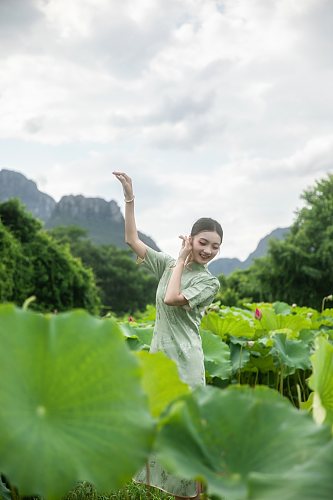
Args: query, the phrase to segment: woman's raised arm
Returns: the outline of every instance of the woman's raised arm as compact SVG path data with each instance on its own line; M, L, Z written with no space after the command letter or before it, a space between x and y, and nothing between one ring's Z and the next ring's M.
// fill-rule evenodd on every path
M123 189L125 200L125 241L139 257L143 259L145 257L147 248L145 244L139 238L136 226L135 218L134 205L134 196L132 182L131 178L123 172L119 172L115 171L113 173L117 179L121 182Z

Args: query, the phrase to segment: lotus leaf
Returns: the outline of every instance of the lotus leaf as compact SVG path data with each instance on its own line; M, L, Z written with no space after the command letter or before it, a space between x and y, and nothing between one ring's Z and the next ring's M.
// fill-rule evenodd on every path
M271 350L271 353L277 360L278 365L282 365L289 368L285 371L285 375L294 373L296 369L306 369L311 367L310 358L310 345L302 340L289 340L285 334L277 334L273 336L274 341L274 345Z
M264 387L251 388L235 386L222 390L211 387L197 389L193 394L175 402L163 420L156 442L158 457L166 468L184 478L194 478L202 480L207 484L209 494L230 500L240 500L248 498L252 474L260 474L260 478L274 474L279 477L309 463L314 454L331 439L329 428L317 426L306 413L296 409L284 398L275 391Z
M153 334L154 327L150 326L142 327L136 326L132 326L127 323L120 323L119 325L124 335L127 339L127 343L132 350L149 350Z
M228 335L232 335L236 337L240 337L253 338L255 332L254 327L250 320L240 318L233 315L229 314L225 317L220 317L217 313L211 312L205 316L202 321L201 326L204 330L209 330L218 335L224 339Z
M315 420L320 422L325 419L331 424L333 425L333 347L324 337L318 337L316 340L316 351L311 357L313 372L309 380L309 386L314 392L313 412Z
M246 366L250 359L250 354L248 350L246 348L246 343L243 343L239 344L231 341L230 346L230 350L232 366L232 372L234 373L238 372L243 368Z
M79 480L87 480L103 491L118 488L131 478L137 469L143 464L151 449L155 426L148 409L147 398L141 387L141 370L139 362L129 350L117 324L112 320L95 318L83 311L44 316L5 305L0 307L0 469L19 490L22 495L39 494L48 500L59 499Z
M299 500L331 500L333 497L333 443L332 441L315 451L312 457L305 463L295 467L291 471L281 475L268 475L252 474L249 479L250 487L249 500Z
M230 379L231 373L231 369L230 350L228 345L218 336L209 331L201 330L202 346L203 346L205 367L206 371L210 377L218 377L224 380Z
M274 304L273 302L273 307L276 314L286 315L291 314L292 310L292 309L290 305L284 302L275 302Z
M190 392L189 386L180 380L176 363L168 358L163 352L149 353L141 351L136 354L142 364L143 372L143 377L142 381L144 390L148 396L151 413L155 417L159 416L169 403L180 396Z

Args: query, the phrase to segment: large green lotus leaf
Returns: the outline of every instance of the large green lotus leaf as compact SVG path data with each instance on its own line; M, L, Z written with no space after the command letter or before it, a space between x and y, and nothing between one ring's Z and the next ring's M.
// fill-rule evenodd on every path
M201 327L205 330L209 330L223 338L229 335L232 335L236 337L240 337L253 338L255 333L254 327L249 320L241 318L229 313L226 317L220 317L217 313L211 312L204 316L201 323Z
M0 470L17 486L22 494L37 494L49 499L59 499L77 480L88 480L102 491L117 488L126 482L145 460L150 450L154 435L154 423L148 409L147 398L141 387L141 370L139 362L126 346L123 336L114 320L102 320L92 317L82 310L53 316L46 316L16 309L11 305L0 307Z
M317 426L307 414L293 407L287 399L281 397L276 391L263 387L252 389L243 386L229 388L222 390L211 387L200 388L191 395L173 404L168 414L164 417L156 443L158 458L167 469L181 477L200 479L207 483L208 493L230 500L239 500L248 498L249 479L253 473L282 475L309 461L315 452L331 439L329 427Z
M292 307L288 304L284 302L280 302L278 301L274 303L273 304L273 308L276 314L287 315L291 314L292 310Z
M127 343L132 350L138 350L149 349L151 342L154 328L152 326L144 327L132 326L128 323L118 323L124 335L127 339Z
M287 330L291 333L287 336L294 337L297 335L300 330L305 329L311 328L313 326L310 318L299 315L293 314L276 314L274 310L271 307L263 306L261 310L262 314L260 321L261 327L266 330L275 332L279 330Z
M214 377L218 377L224 380L230 379L231 373L231 369L230 350L228 345L218 336L209 331L201 330L201 334L204 357L205 369L209 376Z
M171 401L181 396L190 392L189 386L180 380L176 363L168 358L163 352L149 353L142 351L136 354L142 364L143 372L143 376L142 381L144 390L148 396L151 413L155 417L159 416Z
M289 340L285 334L277 334L273 336L274 341L274 345L271 350L271 353L277 361L278 365L283 365L288 368L285 374L289 374L294 373L296 369L306 369L311 367L310 356L310 345L302 340Z
M224 317L232 316L236 318L241 318L246 319L250 321L253 319L253 311L242 308L239 308L234 306L230 307L226 306L222 306L220 310Z
M265 355L263 356L256 357L252 356L250 357L249 368L250 370L252 367L256 369L261 373L274 372L276 371L276 366L274 365L274 361L272 356L270 355Z
M230 346L230 352L232 367L232 373L236 373L243 369L246 366L250 359L250 354L248 350L246 348L246 343L239 344L231 341Z
M280 327L285 328L291 330L296 333L304 329L310 329L312 326L312 322L310 318L300 316L292 314L288 315L281 315L281 322L282 326Z
M324 337L318 337L316 340L316 351L311 357L313 372L309 379L309 386L314 391L313 410L313 414L316 421L320 422L325 420L332 424L333 424L333 347Z
M306 463L295 467L291 471L281 475L274 474L270 475L252 474L249 479L250 489L249 499L256 500L332 500L333 496L333 440L327 444L318 449Z

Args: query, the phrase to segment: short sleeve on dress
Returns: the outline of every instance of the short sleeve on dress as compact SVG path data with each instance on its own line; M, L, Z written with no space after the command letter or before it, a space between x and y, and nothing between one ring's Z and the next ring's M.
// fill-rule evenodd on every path
M215 295L219 289L220 285L218 280L216 277L207 275L196 279L186 288L181 292L188 301L190 308L193 309L197 307L201 308L210 305L213 300Z
M158 252L147 246L146 254L144 260L138 257L136 262L152 272L159 281L166 267L171 267L174 263L174 259L168 255L162 252Z

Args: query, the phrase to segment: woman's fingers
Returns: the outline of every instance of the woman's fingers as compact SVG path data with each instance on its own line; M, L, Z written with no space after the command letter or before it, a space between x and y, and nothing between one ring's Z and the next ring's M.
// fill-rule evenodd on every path
M179 235L179 238L182 239L182 248L187 247L190 249L192 248L192 238L187 236Z
M122 177L129 182L131 181L131 178L124 172L115 171L113 172L112 172L115 176L120 177Z

